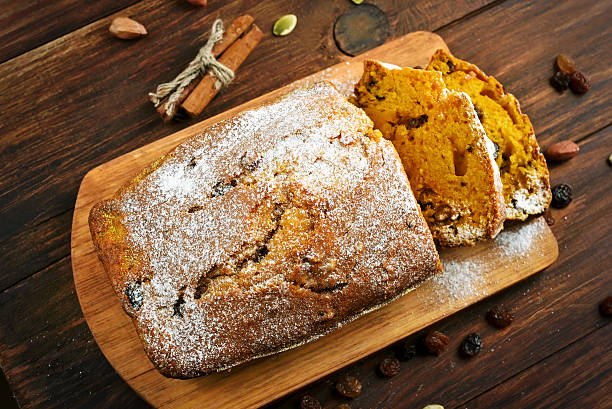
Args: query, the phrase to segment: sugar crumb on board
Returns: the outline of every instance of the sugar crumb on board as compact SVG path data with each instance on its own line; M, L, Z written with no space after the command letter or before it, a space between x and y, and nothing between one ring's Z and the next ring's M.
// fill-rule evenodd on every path
M528 222L515 225L508 229L503 231L492 241L491 246L484 256L477 255L464 259L450 258L442 252L441 257L443 272L434 276L430 280L432 284L434 296L438 302L444 302L448 300L463 301L465 305L469 304L474 297L482 297L488 295L486 288L487 280L491 280L488 276L491 270L491 254L496 254L495 264L525 263L533 246L534 240L546 231L545 222L539 218Z

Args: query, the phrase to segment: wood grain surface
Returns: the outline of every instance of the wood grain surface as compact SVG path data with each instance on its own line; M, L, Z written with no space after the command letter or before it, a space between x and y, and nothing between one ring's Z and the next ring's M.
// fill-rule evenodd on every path
M72 214L79 184L89 169L188 126L196 121L163 125L146 99L146 93L174 74L192 58L216 15L228 20L245 13L253 14L266 36L242 67L236 81L209 105L200 120L217 114L343 60L332 38L333 22L355 4L347 0L278 1L255 2L210 0L207 8L193 8L183 1L141 0L126 8L117 0L101 0L80 8L81 2L52 1L18 4L13 0L0 0L1 33L15 33L28 22L19 34L3 38L0 69L0 257L0 365L22 407L148 407L109 365L94 341L81 312L73 284L69 242ZM392 350L385 348L270 405L276 408L295 408L302 393L317 396L325 408L343 402L354 408L413 408L434 402L457 408L488 394L511 408L523 385L542 383L539 373L571 346L604 338L596 335L611 322L597 312L597 304L612 292L611 265L604 263L611 251L611 167L606 163L612 140L609 110L612 58L606 47L612 40L612 3L590 0L554 2L517 0L370 0L384 11L390 23L391 39L419 29L438 32L458 57L467 59L501 80L507 90L515 94L532 121L542 148L566 138L580 143L580 155L566 163L551 166L551 183L568 182L574 190L574 200L566 209L551 211L556 223L551 227L559 242L560 258L547 270L432 326L446 332L452 340L448 352L439 358L420 356L403 364L399 375L389 380L379 378L374 367ZM569 53L592 79L593 89L583 96L556 93L548 84L556 54ZM586 371L589 379L572 391L574 398L605 405L606 389L587 386L612 380L605 366L584 364L577 368ZM136 42L122 42L108 36L107 26L115 15L129 15L145 23L151 35ZM497 302L512 306L518 318L513 326L501 331L488 327L482 316ZM358 375L365 387L361 395L350 403L334 394L332 384L342 372ZM460 341L469 331L481 332L486 348L477 358L465 361L455 355ZM299 16L298 28L288 37L274 38L270 31L275 19L290 12ZM559 389L531 388L527 392L535 407L566 407L546 395L569 396ZM547 382L552 387L575 378L575 368L560 364ZM28 7L27 16L9 17Z
M416 32L397 39L367 53L294 83L115 159L92 170L85 177L80 187L75 208L71 241L71 253L75 284L84 315L100 348L118 373L144 398L155 407L197 408L200 402L215 401L214 408L256 407L266 403L384 347L454 312L529 276L553 263L558 254L556 240L542 218L515 225L496 240L470 248L446 250L441 255L444 262L477 263L479 271L474 271L471 280L461 284L463 291L447 287L445 283L430 281L382 309L375 311L316 341L290 351L243 365L230 371L190 380L168 379L158 373L147 358L130 320L120 306L95 251L88 228L89 211L95 203L109 197L143 168L184 139L196 135L209 126L233 114L271 101L294 88L323 79L336 83L341 90L355 83L362 74L362 59L373 58L403 66L426 65L435 49L447 47L439 36L426 32ZM507 234L521 235L529 239L530 245L521 252L503 252ZM537 237L531 237L523 232L534 228L538 233Z

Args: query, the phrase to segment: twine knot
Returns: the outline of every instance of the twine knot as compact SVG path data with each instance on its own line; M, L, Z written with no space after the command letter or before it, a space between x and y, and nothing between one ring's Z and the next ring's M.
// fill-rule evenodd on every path
M170 94L165 105L165 109L166 113L172 112L182 92L196 77L200 75L204 76L209 69L218 80L215 85L218 89L229 84L234 78L234 72L230 69L216 60L212 52L213 46L223 38L224 30L222 19L216 19L212 26L211 33L205 45L201 48L196 56L189 64L186 69L176 76L171 82L160 84L156 89L156 93L149 93L150 99L157 108L164 98Z

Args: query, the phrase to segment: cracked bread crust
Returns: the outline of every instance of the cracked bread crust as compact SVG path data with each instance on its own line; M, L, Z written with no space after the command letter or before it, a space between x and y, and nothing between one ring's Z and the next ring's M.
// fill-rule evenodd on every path
M98 203L90 212L90 230L99 255L125 310L132 318L151 362L167 377L189 378L213 372L308 342L397 297L441 269L439 259L429 231L417 205L399 159L392 145L380 136L364 112L348 103L328 82L295 91L273 103L223 121L179 145L119 190L112 199Z

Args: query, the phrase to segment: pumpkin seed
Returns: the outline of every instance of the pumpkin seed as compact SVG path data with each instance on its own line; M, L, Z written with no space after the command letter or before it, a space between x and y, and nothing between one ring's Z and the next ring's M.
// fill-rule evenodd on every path
M355 4L359 4L363 3L364 0L350 0Z
M441 405L435 404L431 404L426 406L422 409L443 409L445 408Z
M296 26L297 22L297 17L292 14L288 14L278 19L275 23L273 27L273 34L277 36L285 36L289 34L293 31Z

